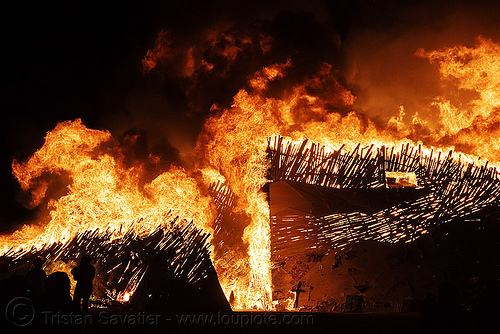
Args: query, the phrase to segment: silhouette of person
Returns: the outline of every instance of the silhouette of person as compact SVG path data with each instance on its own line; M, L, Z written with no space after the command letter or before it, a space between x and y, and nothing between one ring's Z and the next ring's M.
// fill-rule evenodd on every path
M68 314L70 313L72 304L70 292L71 288L69 276L64 272L54 272L48 276L45 282L44 291L35 300L35 305L38 310L45 311L58 312Z
M95 269L90 262L90 257L82 256L81 260L79 265L72 269L71 273L77 282L74 293L73 301L77 309L82 311L85 315L88 311L88 305L90 297L92 293L93 287L93 281L95 274ZM82 303L81 307L80 305L81 301Z
M43 269L43 265L45 261L44 257L38 256L33 262L31 269L28 272L26 276L28 286L31 291L31 295L36 295L42 293L47 276Z

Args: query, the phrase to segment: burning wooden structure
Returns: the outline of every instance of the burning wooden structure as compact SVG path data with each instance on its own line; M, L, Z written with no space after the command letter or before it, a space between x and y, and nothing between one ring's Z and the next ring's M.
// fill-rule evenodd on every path
M358 146L352 151L337 150L329 151L324 147L305 141L295 144L278 137L268 140L269 176L272 181L269 188L274 299L285 307L290 307L292 299L300 307L325 311L345 310L353 296L364 295L366 305L385 305L384 309L399 310L405 297L418 295L417 290L421 289L421 283L410 283L412 275L420 270L416 263L408 263L407 257L421 259L422 252L413 242L444 224L473 217L497 205L500 194L500 181L497 169L488 167L488 162L481 165L467 162L449 152L445 154L433 151L425 153L420 146L402 145L401 149L390 147ZM433 275L420 273L422 281ZM296 288L299 284L304 292L299 296Z
M268 139L269 179L269 194L273 272L273 298L279 310L284 308L327 311L346 311L355 296L363 297L363 306L374 311L400 311L404 298L427 292L417 280L425 281L435 274L441 257L430 261L418 275L408 274L419 271L423 248L428 247L427 252L434 252L432 231L453 221L477 221L481 213L489 212L497 206L500 193L500 180L497 170L485 164L468 163L453 154L431 151L426 153L420 146L403 145L400 150L394 147L357 146L353 151L334 150L329 152L325 147L304 141L299 144L287 142L280 137ZM225 184L217 183L210 188L219 213L215 226L228 225L222 221L242 221L233 210L237 199ZM230 248L221 240L216 248L222 253Z
M208 310L229 308L219 284L210 257L209 235L198 228L193 223L181 222L177 218L160 226L146 235L139 235L132 229L125 231L104 231L96 230L82 232L67 242L47 245L40 249L28 249L7 252L3 257L8 265L8 271L21 273L27 270L37 255L46 258L45 268L47 272L64 271L72 278L69 272L77 263L82 254L90 257L97 273L94 282L93 303L95 307L105 307L120 306L140 310Z
M398 276L409 250L404 244L426 236L435 228L452 221L475 215L497 205L500 192L500 182L497 170L488 166L464 162L450 153L424 152L420 146L403 145L400 150L394 147L357 146L353 151L333 150L305 141L296 145L277 137L268 140L269 186L273 288L273 297L278 309L304 307L329 311L345 308L360 293L371 298L369 303L396 306L402 295L412 294L408 286L398 290L398 278L383 284L373 282L389 275ZM250 219L245 213L234 211L238 199L226 184L219 182L208 188L217 209L212 244L218 261L212 265L207 234L192 224L176 219L165 223L145 235L137 235L132 227L129 231L94 230L82 232L67 242L47 245L42 248L8 252L2 256L9 262L9 272L27 268L33 259L40 255L47 259L47 267L52 271L69 271L83 253L92 257L97 270L95 304L107 305L120 303L136 309L183 310L230 309L214 271L227 273L225 280L248 276L247 247L240 239ZM359 253L382 259L385 266L375 274L361 259ZM232 305L237 297L225 294ZM375 285L384 293L373 293ZM348 280L340 281L335 275L340 275Z
M273 249L275 253L315 236L316 247L329 249L343 247L350 243L365 240L383 241L391 243L414 240L437 225L470 215L496 204L500 195L500 181L497 169L488 167L487 162L482 165L467 163L453 157L452 150L446 154L432 151L425 155L421 147L412 147L407 143L399 149L383 146L374 150L374 146L364 147L357 146L352 152L342 152L343 148L330 152L313 143L309 148L306 140L300 144L286 143L280 136L269 141L268 151L271 164L270 175L272 181L270 195L273 232ZM386 172L413 173L416 177L416 185L409 183L407 187L391 187L386 180ZM305 202L311 202L312 206L303 210L297 208L297 200L283 198L294 192ZM290 224L299 219L305 220L302 224ZM290 210L286 212L287 205Z

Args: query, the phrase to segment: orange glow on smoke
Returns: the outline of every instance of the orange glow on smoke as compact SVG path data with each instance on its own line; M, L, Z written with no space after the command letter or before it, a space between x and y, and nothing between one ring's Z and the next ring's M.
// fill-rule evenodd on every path
M146 74L158 65L159 62L163 62L167 60L172 56L172 52L171 43L169 39L168 32L162 29L158 35L158 36L153 49L147 51L146 55L142 60L143 69L143 73Z
M418 56L428 58L431 63L437 63L443 82L447 88L444 95L436 97L432 104L438 109L441 127L435 137L440 141L452 144L460 151L481 156L495 162L500 161L500 129L500 116L499 112L500 102L500 45L480 36L474 47L457 46L440 50L426 52L422 50L417 51Z

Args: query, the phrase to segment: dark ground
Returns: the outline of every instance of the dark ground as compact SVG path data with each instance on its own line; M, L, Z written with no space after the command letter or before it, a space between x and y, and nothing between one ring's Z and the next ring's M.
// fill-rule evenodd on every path
M202 314L198 313L131 313L106 309L92 309L83 321L82 315L76 315L66 318L56 314L47 317L41 320L50 324L47 326L36 325L24 327L16 327L9 325L6 333L135 333L257 333L314 333L318 332L343 333L420 333L420 315L416 313L370 314L352 314L272 312L238 312L226 313L218 312ZM69 325L65 322L86 322L85 325Z

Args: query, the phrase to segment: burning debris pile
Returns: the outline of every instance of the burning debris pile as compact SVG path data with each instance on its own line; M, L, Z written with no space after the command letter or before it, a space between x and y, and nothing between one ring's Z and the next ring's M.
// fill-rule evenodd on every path
M132 228L124 232L121 237L116 238L116 231L89 230L81 233L65 243L56 243L45 245L39 249L34 248L7 252L2 256L9 265L8 272L22 272L38 255L46 259L45 269L49 273L53 271L66 271L71 278L69 271L82 255L90 257L97 273L94 283L93 304L98 307L109 307L119 303L123 303L135 309L165 310L202 309L217 307L228 308L224 296L217 281L217 275L214 271L210 257L209 235L191 223L183 223L176 218L153 230L147 235L139 236Z
M488 167L488 163L479 165L465 162L450 151L446 154L432 151L424 152L421 146L415 147L405 143L400 150L394 147L362 147L358 146L350 152L342 152L342 146L338 150L328 151L325 147L314 144L308 146L306 139L301 145L283 141L280 136L269 141L268 150L271 164L270 175L274 182L285 181L293 184L297 182L312 185L332 188L330 196L336 196L337 202L346 203L349 207L336 205L318 215L318 210L313 208L303 214L308 216L308 224L311 228L298 231L295 238L283 237L273 238L273 249L294 247L288 244L311 238L310 233L317 233L316 246L325 245L329 248L341 248L350 243L365 240L372 240L393 243L403 240L412 241L436 226L460 218L464 218L497 203L500 195L500 179L496 168ZM396 172L415 173L417 180L416 188L391 189L386 183L386 172ZM280 227L272 233L290 235L290 223L280 222L273 216L273 227ZM375 199L388 201L385 205L375 204ZM322 192L323 201L328 202L326 192ZM385 200L389 197L394 197L390 201ZM273 203L271 192L271 208Z

